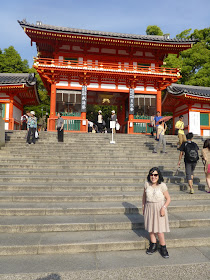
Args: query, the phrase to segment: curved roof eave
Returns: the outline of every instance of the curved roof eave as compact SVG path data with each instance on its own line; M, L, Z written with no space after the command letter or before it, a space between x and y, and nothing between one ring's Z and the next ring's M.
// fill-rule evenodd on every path
M25 21L26 20L20 21L18 19L18 22L21 26L23 28L31 28L43 31L43 30L51 32L69 33L73 34L71 33L82 35L91 35L99 37L108 37L122 39L126 39L156 42L160 43L161 42L165 43L190 44L196 43L199 40L195 40L189 39L191 40L181 39L171 39L166 36L148 35L127 34L126 33L106 32L102 31L90 30L71 28L65 27L61 27L50 25L42 24L42 23L39 25L31 24Z
M198 97L210 98L210 87L193 86L189 85L175 84L173 84L168 87L167 88L167 92L175 96L180 96L186 94L193 96Z

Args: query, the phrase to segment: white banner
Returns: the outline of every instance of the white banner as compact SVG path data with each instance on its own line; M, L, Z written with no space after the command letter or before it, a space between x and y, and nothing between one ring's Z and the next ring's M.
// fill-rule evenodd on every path
M189 112L189 132L191 132L196 135L200 135L199 136L201 135L200 124L200 112Z

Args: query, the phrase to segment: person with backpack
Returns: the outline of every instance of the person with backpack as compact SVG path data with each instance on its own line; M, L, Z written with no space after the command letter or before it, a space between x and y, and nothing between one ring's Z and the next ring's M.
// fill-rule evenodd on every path
M190 190L190 194L192 194L194 193L193 184L193 175L197 162L199 159L199 157L198 152L199 148L196 143L192 141L193 137L193 133L189 133L186 135L187 141L183 143L182 144L180 147L180 152L178 164L178 167L180 167L182 157L184 156L185 168L186 176Z
M27 122L29 117L28 114L29 113L27 110L27 112L22 115L24 116L21 116L21 130L27 130Z

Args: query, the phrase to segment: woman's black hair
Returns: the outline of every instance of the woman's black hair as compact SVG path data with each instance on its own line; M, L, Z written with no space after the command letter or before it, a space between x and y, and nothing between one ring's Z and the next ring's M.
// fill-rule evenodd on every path
M164 179L160 170L158 169L160 168L154 167L150 169L149 172L148 177L147 175L147 180L149 183L153 183L152 182L150 178L150 174L151 174L155 171L157 171L159 176L158 180L158 184L161 184L164 180Z
M61 111L60 113L59 113L61 117L62 115Z
M208 148L210 151L210 139L206 139L204 143L203 148Z

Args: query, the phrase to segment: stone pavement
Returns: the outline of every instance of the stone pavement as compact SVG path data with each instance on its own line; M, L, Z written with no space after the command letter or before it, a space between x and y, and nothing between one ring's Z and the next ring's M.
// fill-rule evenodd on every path
M210 279L210 250L206 247L187 247L189 248L169 249L170 259L163 259L158 252L151 256L147 255L143 250L110 252L84 253L76 254L21 256L8 256L0 257L0 280L20 279L21 280L65 280L82 279L86 280L103 279L117 279L121 280L134 279L162 279L185 280L200 279L205 280Z

